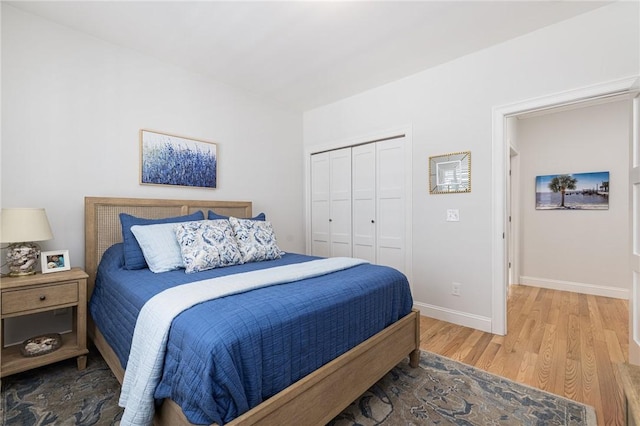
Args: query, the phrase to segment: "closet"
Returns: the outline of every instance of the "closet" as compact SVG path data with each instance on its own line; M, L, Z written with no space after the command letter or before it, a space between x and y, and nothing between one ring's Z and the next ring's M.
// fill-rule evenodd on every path
M392 266L404 272L406 251L405 246L406 225L405 212L407 195L406 190L404 136L387 140L372 142L311 155L311 254L325 257L342 256L362 258L374 263Z

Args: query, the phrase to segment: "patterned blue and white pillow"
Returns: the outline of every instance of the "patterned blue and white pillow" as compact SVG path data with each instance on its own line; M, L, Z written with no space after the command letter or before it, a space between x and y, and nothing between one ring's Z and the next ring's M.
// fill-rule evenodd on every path
M176 235L181 251L186 273L190 273L242 263L241 258L241 253L237 245L229 220L204 220L179 224L176 228Z
M284 253L278 247L271 223L267 221L259 221L247 219L240 219L230 216L229 221L233 229L238 247L241 253L243 263L277 259L281 257Z

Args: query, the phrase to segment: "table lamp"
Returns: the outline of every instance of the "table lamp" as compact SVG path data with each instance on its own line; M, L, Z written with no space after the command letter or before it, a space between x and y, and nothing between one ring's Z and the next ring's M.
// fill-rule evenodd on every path
M35 274L35 269L40 252L40 247L33 242L53 239L53 235L44 208L2 208L0 216L0 242L10 244L7 249L7 263L10 271L8 276L19 276Z

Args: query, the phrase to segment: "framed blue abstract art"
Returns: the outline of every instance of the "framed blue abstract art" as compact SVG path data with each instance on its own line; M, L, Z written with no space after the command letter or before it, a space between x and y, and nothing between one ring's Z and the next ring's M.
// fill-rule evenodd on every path
M148 130L140 129L140 138L141 184L168 185L207 188L216 188L217 182L217 147L215 143Z

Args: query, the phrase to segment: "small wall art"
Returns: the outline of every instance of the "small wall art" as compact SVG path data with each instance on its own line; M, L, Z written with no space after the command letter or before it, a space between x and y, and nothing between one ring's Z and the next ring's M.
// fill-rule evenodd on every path
M66 271L71 269L70 263L69 252L68 250L58 250L54 251L49 251L41 252L41 265L42 273L50 273L55 272Z
M431 194L437 194L471 192L471 151L464 151L429 157L429 190Z
M141 184L170 185L206 188L217 188L217 147L216 143L142 129L140 133L140 138Z
M607 210L609 205L609 171L597 172L549 175L536 176L536 209L541 210Z

